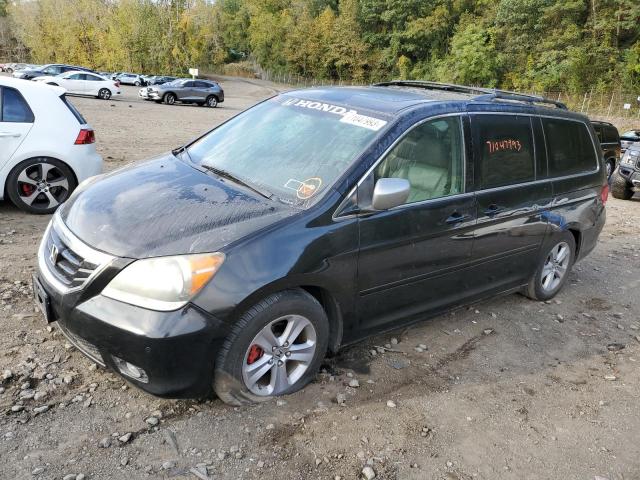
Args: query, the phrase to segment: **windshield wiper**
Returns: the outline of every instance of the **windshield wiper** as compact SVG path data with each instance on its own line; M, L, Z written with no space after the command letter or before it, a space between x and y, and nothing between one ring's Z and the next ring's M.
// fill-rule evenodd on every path
M272 199L273 195L269 191L259 189L243 180L224 170L208 165L204 164L200 164L201 167L221 177L226 178L251 190L257 193L267 199Z

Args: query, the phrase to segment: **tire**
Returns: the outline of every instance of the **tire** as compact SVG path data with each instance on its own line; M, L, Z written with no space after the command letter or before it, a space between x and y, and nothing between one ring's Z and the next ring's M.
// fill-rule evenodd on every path
M525 290L525 295L534 300L545 301L554 297L562 288L566 282L575 259L575 252L576 250L575 239L571 232L565 231L556 237L550 245L545 246L539 260L537 269L531 278Z
M110 99L112 95L110 90L107 88L103 88L99 90L98 94L98 98L102 99L103 100L108 100Z
M17 207L26 212L37 214L52 214L63 201L67 200L77 185L75 176L69 167L60 161L46 157L36 157L22 162L14 167L7 178L6 190L9 198Z
M307 385L315 376L326 353L329 339L329 324L325 311L317 300L303 290L293 289L273 294L258 303L239 318L220 351L215 366L213 389L220 399L228 404L239 406L267 400L276 396L293 393ZM285 343L286 338L292 339L291 344ZM289 328L295 333L288 337Z
M137 87L140 87L141 86L141 82L137 81L135 83L134 81L134 85Z
M613 174L615 170L616 164L616 163L615 159L610 159L605 162L605 166L607 174L607 180L609 180L610 181Z
M617 199L628 200L632 198L634 194L632 187L627 180L618 173L616 173L613 177L611 185L611 193L613 197Z
M176 101L176 95L172 93L166 93L164 97L164 103L168 105L174 105Z
M205 105L210 108L216 108L218 103L218 102L217 98L213 95L209 95L211 96L208 96L205 102Z

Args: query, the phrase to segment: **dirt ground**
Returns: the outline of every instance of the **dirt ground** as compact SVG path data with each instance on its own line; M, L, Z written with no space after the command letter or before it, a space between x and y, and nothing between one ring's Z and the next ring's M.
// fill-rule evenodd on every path
M6 202L0 204L0 412L0 478L5 479L255 479L356 479L367 465L382 479L589 479L628 480L640 478L640 201L608 200L608 221L596 250L574 268L566 287L553 302L540 303L515 295L493 299L351 347L328 361L314 383L298 394L246 408L228 407L215 398L204 401L160 400L127 385L121 378L96 366L66 342L56 325L46 326L31 301L30 277L35 268L37 244L49 218L23 214ZM86 98L72 99L96 130L99 148L109 170L169 150L274 92L273 86L261 82L225 79L226 102L219 109L158 105L137 100L134 87L124 87L124 97L107 102ZM346 401L339 406L336 395L345 394Z

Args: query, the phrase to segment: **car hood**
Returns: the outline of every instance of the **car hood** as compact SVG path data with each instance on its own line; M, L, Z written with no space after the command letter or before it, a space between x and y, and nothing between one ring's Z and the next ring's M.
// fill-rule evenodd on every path
M145 162L129 166L102 177L85 188L81 187L61 208L61 219L73 233L88 245L115 256L137 258L218 251L233 242L298 212L295 208L262 197L232 181L215 177L201 171L171 155L167 155Z

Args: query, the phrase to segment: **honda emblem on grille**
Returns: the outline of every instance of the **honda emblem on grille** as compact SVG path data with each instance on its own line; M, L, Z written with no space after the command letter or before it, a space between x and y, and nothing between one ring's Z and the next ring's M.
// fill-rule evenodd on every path
M59 253L58 247L54 244L52 244L50 249L49 256L50 262L51 260L52 265L56 265L58 259Z

